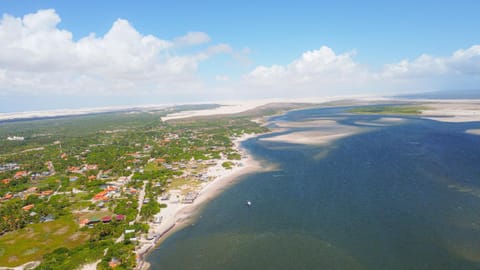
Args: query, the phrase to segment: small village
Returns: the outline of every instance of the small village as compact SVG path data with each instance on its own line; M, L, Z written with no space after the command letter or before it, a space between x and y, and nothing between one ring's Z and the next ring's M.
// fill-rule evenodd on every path
M200 124L188 122L172 124L166 124L159 121L157 125L140 132L125 127L113 129L95 130L86 136L61 139L49 134L49 142L39 146L29 148L25 145L39 137L23 135L25 140L8 141L14 144L20 144L25 149L0 153L0 210L2 218L0 222L0 243L10 242L23 247L20 252L6 249L0 252L0 267L15 267L23 265L40 269L63 269L67 266L81 269L82 265L93 263L97 269L141 269L144 256L164 234L175 225L164 221L179 207L194 203L202 189L210 182L233 168L242 166L242 155L234 146L231 139L246 133L263 132L263 128L248 120L240 119L221 123L206 121ZM47 245L37 244L18 236L28 231L33 239L40 236L40 231L51 231L53 239L46 239ZM58 264L60 256L65 264L58 268L52 265ZM68 254L68 261L63 257ZM236 128L225 128L230 125Z

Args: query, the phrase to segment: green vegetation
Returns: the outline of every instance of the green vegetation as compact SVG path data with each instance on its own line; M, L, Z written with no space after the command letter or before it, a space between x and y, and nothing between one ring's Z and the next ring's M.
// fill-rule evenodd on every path
M394 105L390 106L370 106L354 108L347 111L347 112L351 113L364 114L397 114L416 115L421 114L422 110L426 110L428 108L421 106Z
M11 267L20 265L33 260L40 260L46 254L60 247L73 248L78 246L88 240L89 236L87 232L76 231L78 226L70 216L65 216L54 221L29 225L22 229L7 233L0 238L0 265Z
M223 161L222 166L226 169L232 169L233 163L228 161L224 162Z
M204 117L162 122L161 117L172 112L213 108L219 106L206 104L182 106L147 112L123 112L11 122L0 122L0 217L0 266L14 267L33 260L43 261L37 269L75 269L83 264L101 260L98 269L109 269L109 263L116 263L116 269L133 269L135 265L135 241L129 239L142 237L149 229L148 222L167 205L159 204L159 198L171 189L181 189L183 195L193 190L209 179L203 173L223 156L229 159L221 165L229 170L235 165L232 161L242 159L232 143L232 138L247 133L261 133L269 130L250 119L280 112L286 108L293 109L298 105L276 105L226 117ZM23 136L24 141L7 141L6 136ZM139 195L145 188L145 197L142 202ZM127 235L124 230L135 230Z
M97 245L89 243L75 248L71 249L64 247L59 248L50 253L45 255L41 264L35 269L44 270L56 270L71 269L75 269L84 264L93 262L103 257L104 250L114 244L110 241L106 241Z

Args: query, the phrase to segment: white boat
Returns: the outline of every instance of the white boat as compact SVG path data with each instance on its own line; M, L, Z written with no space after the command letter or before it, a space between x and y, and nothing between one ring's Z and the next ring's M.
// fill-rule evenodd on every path
M251 205L251 201L247 201L246 204L249 208Z

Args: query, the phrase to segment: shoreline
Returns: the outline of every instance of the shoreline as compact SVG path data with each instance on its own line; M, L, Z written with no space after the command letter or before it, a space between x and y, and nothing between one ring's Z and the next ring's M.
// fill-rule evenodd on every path
M234 148L241 153L242 158L234 162L234 166L230 169L224 169L221 164L226 160L218 160L216 165L208 168L207 175L213 177L214 179L202 185L195 200L190 204L185 204L174 198L168 200L167 202L163 201L158 201L167 205L167 207L162 209L158 215L162 217L161 224L156 224L153 222L149 222L150 230L156 237L151 240L147 240L143 235L138 244L140 248L136 251L137 257L137 269L145 270L150 269L150 264L146 261L146 257L165 240L179 230L187 226L196 219L200 209L209 201L217 196L227 188L239 180L243 176L255 172L266 170L261 166L261 162L253 157L245 148L241 147L241 143L249 139L257 137L262 134L245 134L234 139L233 138Z

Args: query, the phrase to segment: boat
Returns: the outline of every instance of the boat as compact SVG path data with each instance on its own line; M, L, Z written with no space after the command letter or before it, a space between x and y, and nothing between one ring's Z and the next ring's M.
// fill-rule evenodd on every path
M251 205L251 201L247 201L246 204L249 208Z

